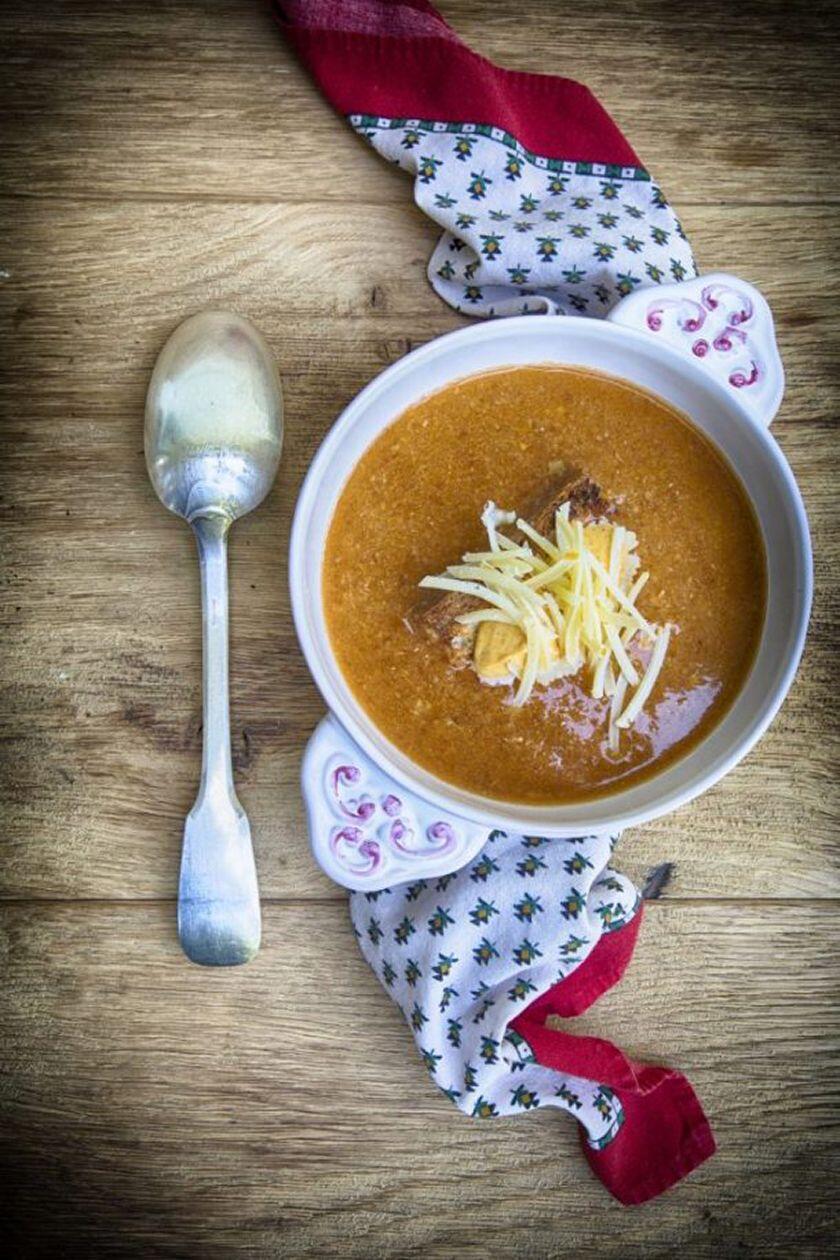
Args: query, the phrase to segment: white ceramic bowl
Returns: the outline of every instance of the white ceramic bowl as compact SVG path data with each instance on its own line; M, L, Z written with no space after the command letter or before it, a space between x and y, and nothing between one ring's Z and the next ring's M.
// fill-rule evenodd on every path
M606 321L568 317L519 317L480 324L444 336L411 353L382 373L352 401L327 435L310 468L297 503L291 540L290 579L293 613L300 643L314 678L333 717L316 734L305 759L303 783L316 857L334 878L351 887L370 888L459 867L482 845L490 828L557 837L618 830L672 811L714 784L749 751L770 723L792 682L803 646L811 599L811 559L808 526L799 491L784 456L766 428L780 401L783 381L767 305L755 290L732 277L714 276L661 290L647 289L624 301ZM555 806L520 805L481 797L443 782L412 761L383 736L355 699L334 658L321 605L321 565L330 519L345 482L365 449L406 407L455 380L491 369L522 364L578 365L598 369L646 388L686 414L712 440L738 474L754 505L766 545L768 572L767 612L761 642L752 670L731 709L705 739L674 764L646 780L589 802ZM397 837L415 836L407 844L390 843L397 815Z

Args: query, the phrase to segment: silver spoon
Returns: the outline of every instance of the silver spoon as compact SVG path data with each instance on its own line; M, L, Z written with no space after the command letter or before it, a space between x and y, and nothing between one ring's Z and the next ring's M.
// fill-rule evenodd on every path
M251 323L229 312L210 310L187 319L170 335L155 364L146 399L145 452L151 482L165 506L188 521L197 539L201 576L203 624L203 762L198 796L185 822L178 900L178 930L182 948L192 961L206 965L233 965L249 961L259 949L261 926L259 896L249 823L234 791L231 755L228 683L227 533L232 522L256 507L270 490L279 463L283 431L282 391L278 372L266 343Z

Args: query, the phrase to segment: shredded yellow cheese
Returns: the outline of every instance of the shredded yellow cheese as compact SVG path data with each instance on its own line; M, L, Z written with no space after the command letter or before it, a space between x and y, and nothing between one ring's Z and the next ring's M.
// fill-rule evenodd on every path
M525 705L536 685L545 686L559 678L588 671L592 697L609 699L607 743L614 752L619 748L620 731L633 725L649 698L666 658L671 627L650 625L635 604L650 575L640 570L635 533L605 520L586 525L569 519L570 507L567 502L556 512L554 538L544 537L527 522L489 502L481 515L488 537L488 550L467 553L442 575L423 578L422 587L477 596L486 606L458 617L460 624L477 627L473 666L482 682L517 682L513 704ZM650 647L649 661L641 674L628 651L637 635L642 646ZM508 538L498 527L515 523L524 542Z

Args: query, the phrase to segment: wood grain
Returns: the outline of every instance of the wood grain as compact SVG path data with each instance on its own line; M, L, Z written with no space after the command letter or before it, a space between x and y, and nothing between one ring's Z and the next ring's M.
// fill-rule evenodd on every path
M15 1150L3 1179L27 1231L18 1241L48 1246L69 1236L109 1255L224 1256L551 1256L578 1254L585 1239L599 1256L828 1254L837 1163L836 982L840 925L837 906L787 908L656 906L649 911L636 958L623 983L577 1025L578 1031L614 1037L640 1058L677 1063L690 1074L716 1128L720 1153L670 1196L631 1214L609 1199L582 1163L573 1121L552 1111L487 1123L466 1120L432 1087L400 1016L358 956L343 905L273 905L266 913L264 948L254 964L232 973L185 966L175 941L171 906L130 905L5 907L0 911L7 1070L3 1087L4 1129Z
M61 202L1 203L16 241L16 262L0 296L0 320L15 348L15 371L7 386L5 543L9 581L2 717L17 755L6 764L9 834L0 888L5 895L165 896L174 888L183 818L194 794L200 745L200 635L197 575L190 532L161 509L144 474L141 435L143 396L155 354L167 330L188 312L206 304L226 304L253 316L277 351L288 395L287 442L280 480L266 507L234 530L232 552L234 745L242 795L252 818L266 895L331 896L330 883L312 868L297 785L302 747L323 710L295 643L284 578L288 530L297 487L323 433L358 387L405 349L457 324L425 282L422 269L436 231L408 207L377 206L362 223L340 205L156 205ZM744 766L695 805L626 839L624 862L635 875L665 857L678 865L669 896L836 896L836 719L830 678L836 634L837 547L831 487L838 470L830 386L840 359L837 311L825 286L837 281L838 265L814 254L811 242L831 230L833 215L823 209L713 207L698 217L693 234L710 265L736 268L738 257L751 257L750 274L776 304L791 386L775 428L805 490L817 545L818 591L809 648L798 682L772 731ZM366 243L373 230L384 252L372 260Z
M619 863L636 878L660 860L676 861L676 876L648 915L629 976L577 1025L690 1074L717 1130L719 1154L677 1189L642 1210L624 1212L589 1175L569 1119L551 1112L485 1126L467 1121L431 1088L400 1019L362 963L347 924L344 896L313 868L298 789L300 751L323 710L293 638L284 564L294 495L322 435L359 387L411 348L464 322L436 299L423 274L437 231L411 204L410 182L376 158L327 108L277 36L266 3L244 0L8 1L0 14L2 146L0 150L0 591L0 994L4 1063L0 1084L0 1210L13 1256L344 1257L823 1256L835 1249L838 1130L838 572L836 421L840 396L837 6L764 0L671 7L654 0L595 0L587 5L443 0L446 17L477 50L512 68L561 71L589 84L613 113L678 208L703 269L730 269L759 284L774 308L789 388L774 430L803 488L815 540L816 596L808 647L794 689L770 732L743 765L692 807L623 837ZM249 967L219 974L190 967L177 949L173 897L183 816L195 792L200 740L198 588L190 533L156 503L142 465L141 416L147 376L162 341L178 319L207 304L229 305L256 320L276 352L286 381L288 441L279 483L263 508L234 531L232 554L234 748L238 783L253 823L264 902L264 949Z
M401 179L361 145L323 104L274 29L267 0L156 0L122 0L117 21L109 5L44 0L36 6L7 3L2 20L9 124L4 149L7 188L23 195L50 196L84 186L96 195L160 195L352 201L354 205L403 200ZM679 207L734 199L756 203L837 201L833 115L839 80L832 35L836 33L836 9L830 0L804 5L778 0L745 0L735 9L725 0L690 6L663 5L655 0L593 0L584 5L528 0L519 21L514 7L489 5L483 0L452 0L443 6L447 19L474 49L510 68L564 74L588 84L628 134L633 145Z

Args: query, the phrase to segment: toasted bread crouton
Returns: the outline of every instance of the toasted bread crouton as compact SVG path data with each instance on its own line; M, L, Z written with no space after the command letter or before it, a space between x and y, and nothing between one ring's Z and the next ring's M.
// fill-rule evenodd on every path
M486 606L479 598L455 592L435 595L417 608L409 618L410 624L429 639L440 644L444 649L453 668L462 669L472 665L477 626L463 624L457 620L459 616ZM589 477L576 472L565 472L559 480L555 476L549 488L540 494L523 516L539 533L553 538L556 512L566 503L570 503L570 520L579 520L586 525L615 515L616 505L604 496L599 485ZM518 543L526 541L520 531L512 527L509 536Z

